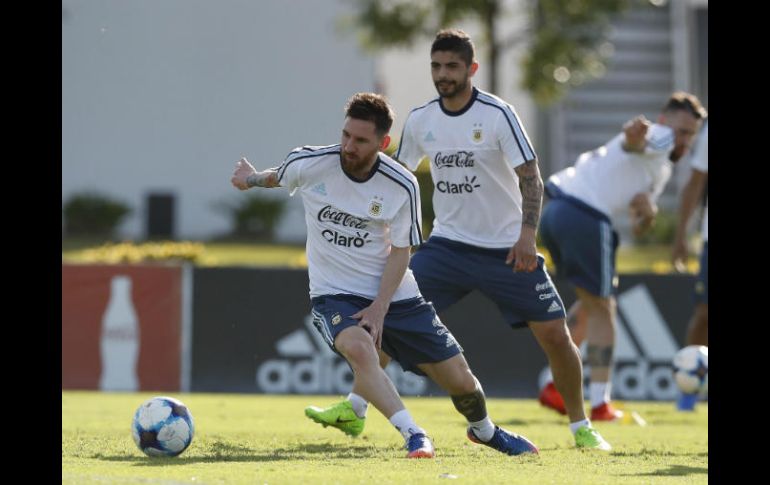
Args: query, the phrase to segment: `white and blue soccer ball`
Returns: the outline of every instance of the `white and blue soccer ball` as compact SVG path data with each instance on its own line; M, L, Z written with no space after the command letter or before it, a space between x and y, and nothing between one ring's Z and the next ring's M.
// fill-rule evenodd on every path
M158 396L145 401L136 411L132 423L132 437L138 448L150 457L162 456L177 456L190 446L194 435L194 425L193 418L188 409L181 401L167 396Z
M708 347L699 345L690 345L679 350L675 355L673 361L673 367L674 379L678 387L683 393L690 394L698 393L702 396L707 396L708 390Z

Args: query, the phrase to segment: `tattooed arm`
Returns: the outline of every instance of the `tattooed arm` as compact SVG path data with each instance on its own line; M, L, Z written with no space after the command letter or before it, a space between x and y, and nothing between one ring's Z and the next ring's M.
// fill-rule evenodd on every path
M522 196L522 224L520 238L511 249L506 260L506 264L514 263L514 271L522 270L528 272L535 271L537 264L536 233L540 217L543 194L543 182L538 167L537 158L523 163L514 169L519 178L519 186Z
M273 169L269 169L259 173L244 157L236 163L236 168L231 179L231 183L237 188L241 190L247 190L252 187L263 187L270 188L279 186L277 172Z

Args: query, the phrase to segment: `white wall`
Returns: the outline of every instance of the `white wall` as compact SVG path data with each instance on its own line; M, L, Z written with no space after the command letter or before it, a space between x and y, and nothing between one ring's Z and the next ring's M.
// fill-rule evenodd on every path
M235 162L243 154L261 170L278 164L293 146L338 143L344 103L353 92L374 90L374 61L358 48L355 37L336 34L335 19L349 7L344 0L62 0L62 195L64 201L74 192L93 188L125 201L135 209L131 217L121 228L122 237L139 238L145 237L145 195L151 191L167 191L176 194L176 236L183 238L207 237L230 230L228 217L212 209L213 202L239 196L228 182ZM283 239L304 239L305 230L299 201L291 199L291 215L278 231ZM273 196L286 197L285 191L276 188Z

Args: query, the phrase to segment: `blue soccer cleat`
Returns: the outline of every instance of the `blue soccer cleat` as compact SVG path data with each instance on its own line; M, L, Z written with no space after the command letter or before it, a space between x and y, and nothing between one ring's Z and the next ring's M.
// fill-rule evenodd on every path
M680 393L677 399L677 411L694 411L698 398L697 393L686 394L684 393Z
M433 445L428 437L422 433L411 434L405 445L408 451L407 458L433 458L435 454Z
M470 426L467 431L467 436L470 441L488 446L496 450L509 455L518 455L527 453L538 454L539 452L537 447L525 437L509 432L495 425L495 430L492 438L487 442L480 440L474 433Z

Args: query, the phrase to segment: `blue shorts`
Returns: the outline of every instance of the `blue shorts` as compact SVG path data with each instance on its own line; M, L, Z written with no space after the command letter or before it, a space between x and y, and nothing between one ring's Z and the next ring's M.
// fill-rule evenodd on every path
M561 194L549 184L549 193L552 197L543 210L540 225L540 237L550 253L559 275L565 277L574 285L600 297L609 297L617 292L617 280L615 270L616 252L618 244L618 236L607 216L576 198Z
M700 271L695 286L695 302L699 304L701 303L708 304L708 241L704 242L704 243L700 260Z
M464 351L449 330L443 325L432 306L421 297L392 302L385 317L382 339L382 350L401 365L403 369L423 376L427 375L418 368L417 364L441 362ZM313 324L323 337L329 347L344 358L334 347L336 336L346 328L358 325L359 321L350 317L370 305L373 300L353 295L336 294L312 298Z
M432 236L412 255L410 265L423 297L432 303L437 312L441 312L474 290L478 290L495 302L507 323L513 327L525 327L527 322L543 322L566 317L563 303L545 268L544 258L538 254L537 268L532 272L514 272L512 266L504 264L510 248L492 249L480 248L444 238Z

